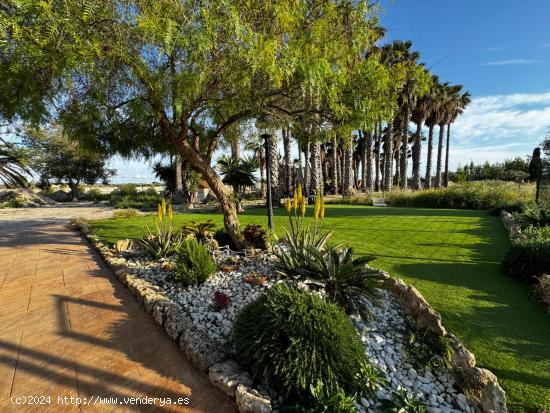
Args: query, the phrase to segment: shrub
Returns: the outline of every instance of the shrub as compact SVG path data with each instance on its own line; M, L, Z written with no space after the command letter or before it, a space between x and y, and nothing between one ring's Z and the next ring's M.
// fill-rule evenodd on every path
M112 218L115 219L123 219L132 218L138 216L139 214L137 210L132 208L128 208L130 209L126 209L113 211Z
M193 238L184 241L180 249L176 263L176 268L172 274L175 281L181 282L186 286L192 285L197 283L204 282L212 274L216 271L216 265L209 252L199 241Z
M213 238L216 225L211 219L206 221L197 223L193 221L186 223L182 226L182 230L185 235L190 235L200 241L205 241L209 239Z
M248 224L242 232L246 242L250 247L262 250L268 250L271 244L270 239L270 234L263 228L258 224Z
M533 288L532 295L534 299L542 304L550 311L550 275L544 274L538 278L537 282Z
M368 262L372 261L373 257L365 256L354 259L352 249L344 246L331 246L322 251L309 246L307 254L302 254L297 258L293 257L291 250L278 252L279 260L277 264L278 271L284 275L304 280L310 279L314 281L312 287L318 286L324 288L328 299L341 307L349 314L360 314L364 319L367 315L363 301L365 297L375 298L385 277L381 272L368 266Z
M124 195L112 194L110 198L110 202L115 208L122 209L132 208L137 209L149 210L153 210L159 201L159 195L154 195L148 194L144 192L141 192L136 194L130 195Z
M534 204L526 208L520 213L515 213L514 217L517 222L522 228L526 228L530 226L539 227L550 226L550 206L542 206Z
M173 225L172 206L167 204L163 198L157 209L157 214L155 217L155 227L153 232L147 225L147 234L141 239L136 242L151 256L155 258L162 258L176 253L181 245L182 241L182 236L180 231L174 231Z
M71 217L68 226L72 229L80 232L85 233L89 232L89 222L85 218L79 217Z
M545 238L541 239L535 238L526 238L528 239L513 241L504 258L503 263L504 271L509 275L529 283L537 282L537 278L546 273L550 273L550 238Z
M313 404L315 397L310 388L310 383L321 383L324 396L328 397L343 389L346 394L354 394L362 390L358 384L357 376L362 374L361 367L367 364L363 345L349 318L336 306L314 295L287 284L282 283L273 287L256 301L246 306L238 315L234 324L233 337L236 353L241 363L248 368L254 378L278 389L284 396L306 404Z
M96 202L108 199L108 195L101 192L98 188L92 188L86 192L84 197L86 201Z
M410 395L403 389L398 392L393 392L393 398L382 401L382 407L384 412L391 413L423 413L427 412L427 408L425 404L415 395Z
M479 182L466 182L454 185L448 188L432 189L421 191L402 191L396 190L385 194L385 200L388 205L402 207L441 208L487 210L492 210L500 208L504 205L528 204L534 201L534 185L530 184L519 185L511 182L493 181L481 181ZM343 203L362 204L371 204L372 197L353 197Z
M126 195L137 195L138 192L137 185L133 184L122 184L113 190L112 194L123 196Z
M447 337L440 336L427 330L411 329L408 334L408 337L406 350L409 356L413 361L415 365L419 368L428 366L434 369L447 368L451 368L451 361L454 350L450 341Z

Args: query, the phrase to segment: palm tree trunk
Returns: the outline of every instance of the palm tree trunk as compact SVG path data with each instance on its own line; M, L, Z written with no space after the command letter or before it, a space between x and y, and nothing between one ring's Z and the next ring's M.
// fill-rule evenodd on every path
M309 190L310 182L310 168L309 164L310 148L310 143L306 142L303 147L304 159L304 186L303 186L305 194L307 195Z
M260 145L258 152L259 163L260 177L260 187L262 199L266 197L265 171L266 166L265 157L265 152L263 146L264 145Z
M383 191L390 191L392 187L392 179L393 147L393 126L391 120L387 127L387 131L384 137L384 145L385 143L384 152L384 174Z
M449 158L450 138L450 129L451 123L448 123L447 128L446 152L445 157L445 166L443 182L444 187L448 187L449 181Z
M319 141L315 140L311 145L310 164L310 171L311 169L310 178L310 189L309 194L316 195L318 190L321 184L321 179L320 175L321 173L320 162L320 158L321 146Z
M401 178L400 172L401 164L401 146L402 142L398 141L394 141L394 147L395 169L395 184L396 186L400 186Z
M292 189L292 175L291 152L291 132L289 127L282 129L283 135L284 157L285 183L285 187L284 190L286 195L290 196Z
M412 159L413 163L413 189L417 190L421 190L420 166L421 146L421 129L422 123L418 121L415 135L415 139L413 147L413 155Z
M436 168L436 172L435 185L436 188L440 188L442 183L442 159L443 145L443 141L444 131L445 125L439 125L439 131L438 148Z
M381 144L381 125L377 125L375 131L375 171L374 190L379 192L380 188L380 166Z
M410 115L410 110L408 105L406 105L405 116L403 120L402 129L402 148L400 167L400 188L405 189L408 187L407 177L408 173L408 127Z
M428 189L432 187L432 165L433 143L433 139L434 125L430 125L429 128L428 140L427 159L426 164L425 187Z
M353 162L353 143L350 135L349 143L343 147L344 167L344 183L343 187L342 192L344 196L351 196L353 193L354 173Z
M240 138L238 137L234 137L230 142L231 154L232 158L236 159L240 159L241 155L240 148Z
M271 183L271 189L273 205L275 206L279 206L281 194L279 178L279 163L277 153L277 138L275 134L270 135L269 147L271 162L271 169L270 173Z
M184 199L183 183L182 176L182 161L181 156L177 155L175 157L175 187L174 192L172 198L172 202L175 204L181 204Z
M332 139L332 180L333 190L334 194L338 194L338 190L339 186L338 184L339 176L338 154L338 150L337 139L335 135Z

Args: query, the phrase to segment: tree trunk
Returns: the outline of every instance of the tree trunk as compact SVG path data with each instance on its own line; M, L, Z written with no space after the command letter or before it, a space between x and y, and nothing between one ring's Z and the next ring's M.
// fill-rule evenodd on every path
M304 175L303 190L307 196L310 184L310 169L308 165L309 159L309 149L310 145L309 142L306 142L303 147L304 159Z
M320 141L316 140L311 144L310 165L310 171L311 169L310 178L310 189L309 194L316 195L319 188L321 184L321 170L320 165L321 146Z
M392 187L392 179L393 147L393 127L392 122L388 122L387 131L384 137L384 174L383 191L390 191Z
M402 155L401 152L401 142L397 142L396 141L394 150L395 168L395 173L394 177L395 181L395 185L400 187L400 183L401 175L400 176L401 160Z
M229 193L221 178L216 172L191 146L186 140L181 140L178 143L180 155L188 162L191 167L202 175L217 198L224 215L224 225L227 232L230 236L238 249L242 249L244 245L244 238L240 230L240 226L235 205L232 201Z
M442 153L443 149L444 129L445 125L439 125L439 131L438 148L436 168L435 186L436 188L440 188L442 183Z
M240 138L238 137L234 137L236 138L231 139L230 143L231 153L232 158L236 159L240 159L241 155L240 148Z
M344 162L344 184L342 190L343 196L351 196L353 193L354 174L353 159L353 143L351 135L348 142L348 145L344 145L343 150Z
M422 122L417 123L417 127L415 135L415 141L413 147L413 189L417 190L421 190L420 166L421 146L421 130Z
M68 181L68 185L70 189L70 193L71 199L73 202L77 202L78 200L78 192L79 182Z
M374 189L377 193L380 189L380 172L381 138L381 126L377 124L375 131L376 135L375 136L375 174Z
M364 135L364 145L365 147L363 153L363 172L362 176L363 184L363 189L371 193L373 189L372 170L372 131L367 131Z
M338 171L339 173L338 156L338 148L336 136L332 138L332 179L333 191L335 195L338 194L338 189L339 187L338 182L339 176Z
M272 135L270 135L269 147L271 159L271 175L270 173L271 181L271 188L273 205L279 207L281 194L279 178L279 165L277 153L277 138L275 134Z
M445 168L444 172L443 185L448 188L449 180L449 158L450 138L450 128L451 124L450 122L447 126L447 136L446 145L445 164Z
M183 183L182 174L182 161L181 156L177 155L175 157L175 189L172 198L172 202L175 204L179 204L183 203L184 199Z
M262 144L261 144L258 151L259 164L260 176L260 187L262 199L266 197L265 171L266 166L264 145Z
M430 189L432 186L432 167L433 145L433 139L434 125L430 125L429 128L428 141L427 156L426 167L425 184L425 188Z
M286 195L290 196L292 192L292 175L291 152L291 133L290 128L286 127L288 128L283 128L283 135L284 157L285 183L285 187L284 190Z
M405 118L404 116L402 127L402 141L401 146L402 154L401 152L400 173L400 188L405 189L408 187L407 177L408 175L408 127L410 115L410 110L408 105L406 105Z
M325 187L327 182L329 178L329 161L327 158L327 149L326 144L322 144L324 145L321 145L321 172L322 170L321 179L321 187L324 194L325 191Z

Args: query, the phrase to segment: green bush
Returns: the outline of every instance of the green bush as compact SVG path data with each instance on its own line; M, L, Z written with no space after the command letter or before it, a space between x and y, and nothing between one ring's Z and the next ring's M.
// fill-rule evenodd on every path
M530 226L539 227L550 226L550 206L542 206L534 204L529 206L521 212L513 214L516 221L522 228L526 228Z
M550 273L550 238L526 238L528 239L514 241L504 257L503 264L504 271L509 275L529 283L534 283L541 275Z
M130 208L146 210L154 210L156 206L160 199L160 196L155 194L149 194L145 192L141 192L131 195L128 194L124 195L120 195L115 193L111 194L110 198L110 202L115 208L120 209L126 209Z
M85 194L84 199L88 201L95 202L105 200L109 198L109 195L102 193L99 189L95 188L90 188Z
M284 275L306 281L310 280L314 281L311 287L321 286L325 289L328 299L341 307L349 314L360 314L363 318L367 317L363 301L365 297L376 298L381 287L384 276L381 272L368 266L373 257L365 256L353 259L353 249L343 246L332 246L320 249L310 246L305 248L308 253L298 253L293 249L281 250L276 253L278 258L277 270Z
M195 238L184 241L180 249L176 263L176 267L173 273L174 280L181 282L186 286L203 282L211 276L215 272L217 267L208 250L197 240Z
M242 232L246 242L250 247L262 250L268 250L271 244L269 232L264 229L261 225L257 224L248 224Z
M136 195L138 192L137 185L135 184L122 184L113 190L112 194L117 195L123 196L126 195Z
M273 287L256 301L245 307L237 316L233 330L233 340L236 354L243 366L247 367L253 377L277 389L288 399L307 405L313 405L320 394L313 394L310 384L315 383L322 387L324 396L329 397L343 389L346 394L351 395L366 390L359 387L357 376L363 373L362 367L368 364L363 345L350 320L341 309L317 296L282 282Z
M214 237L214 232L216 228L216 225L213 220L207 220L207 221L196 223L195 221L191 221L186 223L182 226L182 230L185 236L190 235L198 240L203 242Z
M138 216L139 214L137 210L132 208L128 208L130 209L126 209L113 211L112 218L115 219L123 219L132 218Z

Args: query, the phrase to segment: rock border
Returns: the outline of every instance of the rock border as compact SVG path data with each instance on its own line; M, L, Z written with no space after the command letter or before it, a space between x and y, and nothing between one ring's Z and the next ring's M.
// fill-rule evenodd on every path
M498 383L497 378L491 371L477 367L474 354L468 350L458 338L452 334L448 333L442 324L440 314L434 310L423 296L414 286L408 285L401 279L388 276L384 282L385 287L399 298L404 312L414 320L419 328L427 330L435 334L449 339L454 351L451 361L451 370L458 384L462 389L469 403L475 406L484 413L507 413L505 392Z
M508 232L510 240L523 240L527 237L521 231L520 225L516 223L514 218L512 214L502 209L500 216L501 221Z
M119 262L108 247L86 232L80 231L83 236L100 255L112 271L115 277L129 289L155 321L178 346L180 350L191 362L198 369L206 373L211 384L220 390L234 401L240 413L268 413L272 412L271 398L265 394L261 394L252 387L253 382L249 374L240 367L237 362L231 359L226 349L214 342L202 331L195 328L189 315L185 313L180 305L171 299L156 286L126 271L126 267Z
M129 289L155 321L178 346L195 367L206 373L211 384L235 401L239 412L244 413L272 413L272 405L270 396L253 388L253 381L248 373L232 360L227 350L211 340L205 333L194 326L189 315L185 313L180 305L171 299L156 286L126 271L126 266L120 263L108 247L84 230L79 230L85 239L90 243L108 265L117 279ZM475 357L456 336L447 332L442 323L441 315L433 309L424 297L414 286L408 285L401 279L392 277L387 272L381 271L386 277L384 284L385 288L399 298L404 312L414 320L419 328L425 329L437 335L449 338L454 351L451 362L452 372L467 398L464 402L474 405L484 413L507 413L505 393L498 383L497 378L491 371L477 367Z

